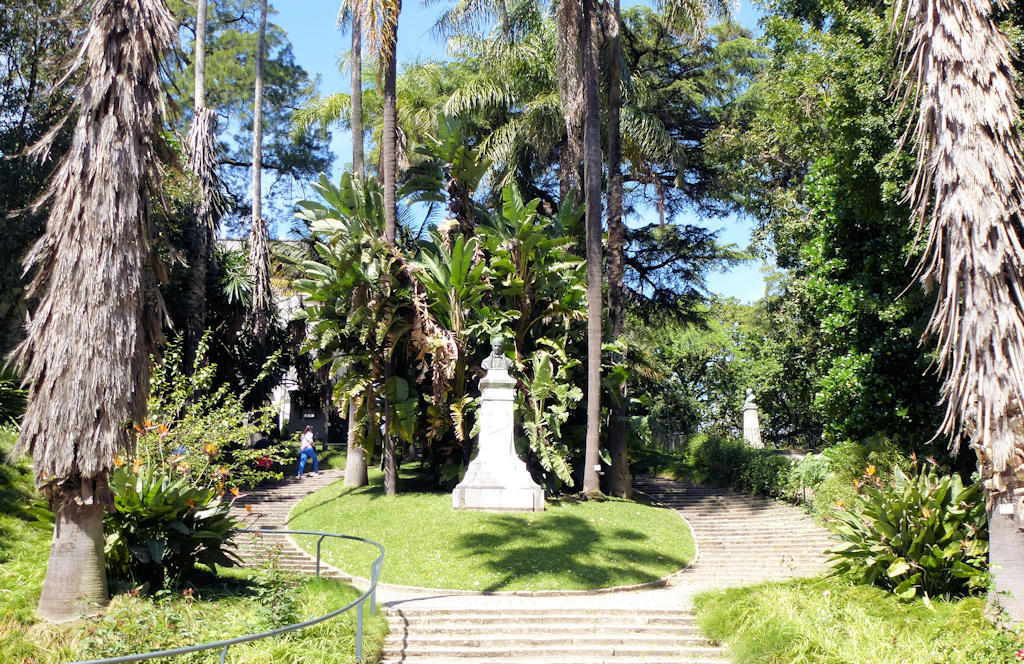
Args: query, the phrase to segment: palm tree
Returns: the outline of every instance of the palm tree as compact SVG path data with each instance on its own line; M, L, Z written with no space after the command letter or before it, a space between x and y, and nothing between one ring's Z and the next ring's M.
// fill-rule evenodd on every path
M187 140L189 169L199 185L196 202L191 213L191 238L188 255L190 268L187 286L185 344L185 369L190 373L194 364L196 351L205 328L206 310L206 283L216 229L222 208L219 188L218 161L219 142L216 137L216 113L205 106L205 52L207 0L198 0L194 54L195 81L193 122Z
M917 104L917 170L910 186L914 217L920 233L927 233L927 248L917 271L924 286L940 291L926 332L937 337L947 412L939 433L951 436L953 453L957 452L961 435L966 435L976 453L986 495L994 598L1016 621L1024 620L1024 506L1020 500L1024 489L1024 351L1024 247L1019 232L1024 166L1017 124L1020 118L1010 48L990 16L991 4L983 0L915 0L895 7L901 30L906 100Z
M624 303L625 225L622 220L623 177L621 171L621 121L622 93L621 86L623 63L620 27L621 15L619 0L614 0L611 15L606 21L609 69L608 88L608 166L607 213L608 235L607 245L608 279L608 308L613 341L620 339L625 332L626 311ZM609 492L616 496L628 498L632 494L627 452L628 399L624 383L617 398L612 400L608 436L608 447L612 463L608 482ZM720 18L728 15L728 6L720 0L667 0L660 3L674 32L681 34L695 42L703 38L708 20L714 16ZM659 216L664 227L663 196L659 179L656 184L659 203Z
M625 226L622 219L623 178L621 170L621 76L623 64L620 28L621 21L620 0L613 0L612 15L606 26L607 31L609 76L608 83L607 147L608 170L607 199L607 215L608 309L613 341L620 339L625 332L624 275L625 255ZM622 392L612 399L608 432L608 449L612 461L608 481L609 493L617 497L630 498L632 493L627 451L627 428L628 404L624 384Z
M161 186L156 151L165 110L161 64L177 38L177 22L161 0L97 0L76 64L85 66L84 80L90 81L78 91L76 120L71 147L56 171L44 198L49 207L46 233L26 258L26 265L37 269L30 293L41 299L15 357L30 383L29 402L15 452L32 452L37 486L47 495L57 520L46 575L37 612L44 620L70 621L107 598L102 527L104 507L113 501L106 477L113 467L115 454L129 444L125 422L142 419L145 412L149 357L159 330L159 319L147 304L154 295L145 277L156 259L150 247L148 194ZM55 130L34 148L37 155L46 155Z
M602 255L602 206L601 197L602 163L600 141L600 121L598 71L598 16L596 0L582 0L583 13L581 35L583 64L584 112L584 190L585 210L588 318L587 329L587 421L582 492L587 494L600 492L599 473L601 366L603 338L602 286L603 282Z
M270 279L267 221L262 217L261 198L263 99L263 68L266 46L267 0L261 0L257 52L255 63L255 77L252 156L252 218L250 238L249 269L253 284L249 315L249 323L257 348L265 349L270 331L273 308Z
M351 79L351 131L353 147L353 158L352 171L361 183L365 179L364 158L364 133L362 115L362 17L357 0L347 0L343 3L342 14L346 14L346 8L351 4L348 13L351 19L351 48L350 57ZM363 448L359 443L356 423L358 416L359 404L356 398L349 398L346 466L344 486L356 487L368 485L367 466Z

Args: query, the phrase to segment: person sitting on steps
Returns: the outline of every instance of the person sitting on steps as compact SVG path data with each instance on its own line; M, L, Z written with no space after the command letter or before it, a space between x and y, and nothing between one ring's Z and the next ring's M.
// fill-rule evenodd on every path
M315 449L313 431L311 426L306 426L300 440L300 456L298 472L298 476L302 477L305 466L308 458L312 460L314 467L313 475L318 475L319 471L318 462L318 458Z

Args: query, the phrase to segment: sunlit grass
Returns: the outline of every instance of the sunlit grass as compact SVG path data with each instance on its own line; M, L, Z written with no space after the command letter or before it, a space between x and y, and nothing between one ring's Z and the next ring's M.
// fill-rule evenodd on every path
M371 471L371 486L347 491L340 481L304 499L292 512L291 528L362 536L380 542L387 550L382 580L388 583L450 589L499 591L592 589L654 581L683 567L694 557L694 542L688 526L674 512L629 501L611 499L601 502L549 499L544 513L453 511L450 493L408 491L391 498L383 497L379 473ZM324 560L353 575L367 577L374 553L362 545L329 539L323 543ZM315 550L314 538L301 538L308 550Z
M1024 647L1024 639L994 626L986 617L984 598L971 598L955 601L932 600L930 607L921 600L904 603L891 594L872 587L846 585L843 581L814 579L770 584L701 594L695 601L699 624L708 636L727 644L734 664L1018 664L1017 650Z

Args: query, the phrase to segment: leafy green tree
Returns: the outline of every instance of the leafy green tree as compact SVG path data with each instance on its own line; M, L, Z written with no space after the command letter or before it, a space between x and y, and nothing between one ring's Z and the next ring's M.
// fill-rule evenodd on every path
M929 348L918 346L932 300L911 287L919 247L905 221L909 210L901 201L913 161L896 149L906 124L906 111L889 99L892 64L887 20L876 7L863 8L855 4L820 7L829 17L818 27L801 13L808 8L772 4L764 27L771 54L750 95L754 110L721 131L718 157L724 165L723 177L735 191L745 210L761 222L762 251L773 254L786 275L765 309L773 327L766 336L770 353L778 353L775 374L794 381L809 412L793 413L792 428L820 421L829 440L860 439L880 434L898 440L911 449L925 445L937 424L938 381L929 367Z

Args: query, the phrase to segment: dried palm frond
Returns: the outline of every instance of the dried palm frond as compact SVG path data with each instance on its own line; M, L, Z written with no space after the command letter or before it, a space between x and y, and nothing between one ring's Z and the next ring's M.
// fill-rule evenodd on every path
M940 433L951 436L955 452L961 432L967 434L979 455L990 496L1005 491L1009 471L1021 465L1014 453L1021 431L1021 415L1024 402L1024 338L1024 251L1018 231L1024 165L1017 128L1019 112L1009 45L990 17L991 5L988 0L908 0L895 8L902 40L902 79L906 102L917 102L917 169L907 192L920 233L927 233L927 248L917 274L926 287L940 291L926 332L937 337L946 411Z
M160 66L177 38L177 23L161 0L96 0L93 15L72 67L85 66L84 83L76 99L77 118L70 147L44 195L50 204L46 232L26 258L25 268L38 267L30 295L40 298L38 309L27 325L26 339L13 354L29 382L29 402L15 452L32 451L38 486L69 479L99 477L112 467L115 452L126 447L126 422L144 416L149 371L148 359L159 331L158 318L152 310L153 290L147 287L147 272L157 266L150 245L149 196L159 191L160 175L155 151L166 110ZM45 141L35 147L36 154L44 154L49 146Z

